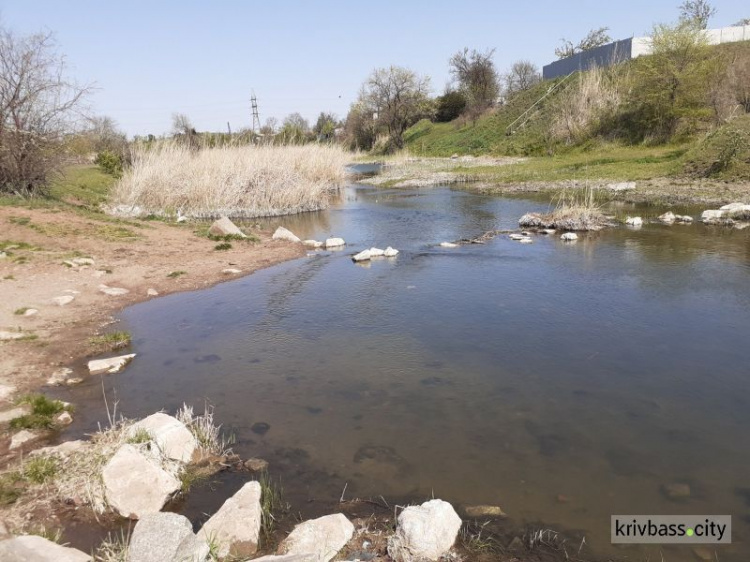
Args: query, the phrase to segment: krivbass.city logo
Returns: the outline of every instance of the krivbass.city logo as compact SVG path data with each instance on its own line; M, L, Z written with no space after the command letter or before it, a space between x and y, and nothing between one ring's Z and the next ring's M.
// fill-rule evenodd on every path
M611 537L612 543L630 544L731 544L731 515L611 515Z

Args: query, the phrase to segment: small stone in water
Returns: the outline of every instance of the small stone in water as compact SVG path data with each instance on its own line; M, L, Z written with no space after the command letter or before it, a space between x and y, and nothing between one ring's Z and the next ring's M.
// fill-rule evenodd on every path
M257 422L251 426L251 431L259 435L264 435L268 432L270 428L270 424L263 422Z

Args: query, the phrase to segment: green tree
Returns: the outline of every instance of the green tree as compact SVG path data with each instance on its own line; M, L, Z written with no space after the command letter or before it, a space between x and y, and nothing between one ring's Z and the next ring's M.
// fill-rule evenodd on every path
M462 92L455 90L448 90L441 96L436 99L436 107L435 122L449 122L459 117L464 111L468 102Z
M364 113L372 115L376 128L384 129L389 135L389 150L402 148L404 144L403 135L407 128L430 113L431 106L429 98L430 81L428 77L421 76L411 70L396 66L385 68L375 69L360 90L359 102Z
M708 47L707 39L701 29L691 24L681 23L675 26L659 24L655 26L650 38L653 55L636 59L634 67L634 83L629 100L631 123L631 130L644 137L651 135L666 141L675 134L678 125L682 120L689 124L697 118L704 117L707 110L711 76L715 71L718 60Z
M495 104L499 96L500 90L499 77L494 65L493 58L495 52L494 48L483 53L465 48L452 56L449 61L450 71L458 85L458 89L463 93L467 103L467 111L477 116Z
M315 133L319 140L329 140L333 139L335 130L338 123L338 119L335 114L331 113L321 112L319 115L313 128L313 132Z
M576 44L569 40L563 38L561 47L555 49L555 54L560 60L574 55L606 44L612 42L612 39L608 33L609 27L601 27L599 28L590 30L586 36Z
M308 134L310 130L309 123L298 113L296 112L289 115L284 119L278 135L282 142L288 144L301 144L307 141Z
M716 8L711 5L707 0L686 0L679 6L680 14L680 22L691 25L700 29L707 29L709 20L717 13Z

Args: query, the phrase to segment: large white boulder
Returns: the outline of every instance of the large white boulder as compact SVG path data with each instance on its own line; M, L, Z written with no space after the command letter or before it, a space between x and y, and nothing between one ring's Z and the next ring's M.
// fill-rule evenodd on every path
M45 538L34 535L16 537L0 542L0 559L4 562L91 562L91 556L77 549L62 546Z
M128 430L128 434L131 438L140 431L146 431L165 457L185 463L189 463L192 459L194 453L198 446L197 440L186 426L179 420L162 412L157 412L133 424Z
M325 244L325 248L334 248L338 247L345 246L346 244L343 238L334 237L326 239Z
M283 240L297 243L301 242L300 238L295 235L289 230L281 226L277 228L272 237L272 239L277 240Z
M627 182L611 183L606 185L605 188L611 191L627 191L632 190L636 188L636 182L631 181Z
M399 250L395 249L390 246L388 246L384 251L383 255L385 256L383 257L395 257L399 254Z
M561 240L566 241L576 241L578 238L577 234L572 232L565 232L567 233L562 234L560 238Z
M135 353L126 355L96 360L88 361L88 367L90 374L94 375L101 374L111 374L116 373L122 370L136 355Z
M385 252L384 250L379 248L373 247L372 246L369 250L370 254L370 257L380 257L384 256Z
M312 239L307 239L302 241L303 245L308 248L317 249L323 247L324 243L323 242Z
M218 547L217 554L219 558L224 558L230 555L237 557L247 557L257 552L261 521L261 487L257 481L247 482L237 493L224 502L220 509L205 523L198 533L199 539L216 543Z
M109 505L123 517L137 519L149 514L159 512L173 494L181 488L179 480L161 467L158 460L145 456L135 445L127 444L121 447L103 468L102 475L106 499Z
M280 544L279 551L288 555L313 555L314 562L327 562L334 558L353 536L355 526L341 513L322 517L304 522L296 526L287 538Z
M208 542L199 538L193 533L190 521L184 516L173 513L160 513L145 515L135 526L128 548L127 562L163 562L167 561L192 562L203 562L207 559L209 552L209 546Z
M461 520L449 502L437 499L424 502L421 506L409 506L398 515L396 533L388 540L388 554L397 562L408 562L425 560L436 561L451 549L455 541L461 525Z
M208 233L213 236L239 236L246 239L246 235L227 217L222 217L214 222L209 229Z

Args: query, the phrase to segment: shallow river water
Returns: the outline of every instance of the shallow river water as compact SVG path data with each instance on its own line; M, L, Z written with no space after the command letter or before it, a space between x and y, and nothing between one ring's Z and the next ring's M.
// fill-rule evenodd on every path
M447 188L390 190L354 185L345 189L341 202L328 211L270 220L269 226L284 225L303 238L344 237L349 245L343 252L319 252L209 289L160 298L125 309L118 328L132 331L137 358L123 373L106 378L108 396L128 418L146 415L163 408L172 412L185 401L201 410L205 400L215 406L217 420L236 433L238 454L268 458L296 512L311 498L337 499L346 483L348 496L423 499L433 495L460 504L499 504L519 526L533 521L586 538L593 554L639 557L641 549L613 549L609 544L610 514L732 514L734 545L719 551L720 560L750 560L750 232L716 227L646 224L639 231L622 227L580 236L576 244L536 235L533 244L522 245L501 235L485 244L443 249L437 243L478 235L491 229L513 229L524 212L550 208L543 200L481 196ZM69 399L81 405L73 432L89 431L105 418L99 379L69 392ZM402 251L397 257L355 266L350 254L367 247L389 245ZM669 499L664 485L688 483L689 498ZM667 546L665 560L690 560L691 551ZM664 209L638 209L645 218Z

